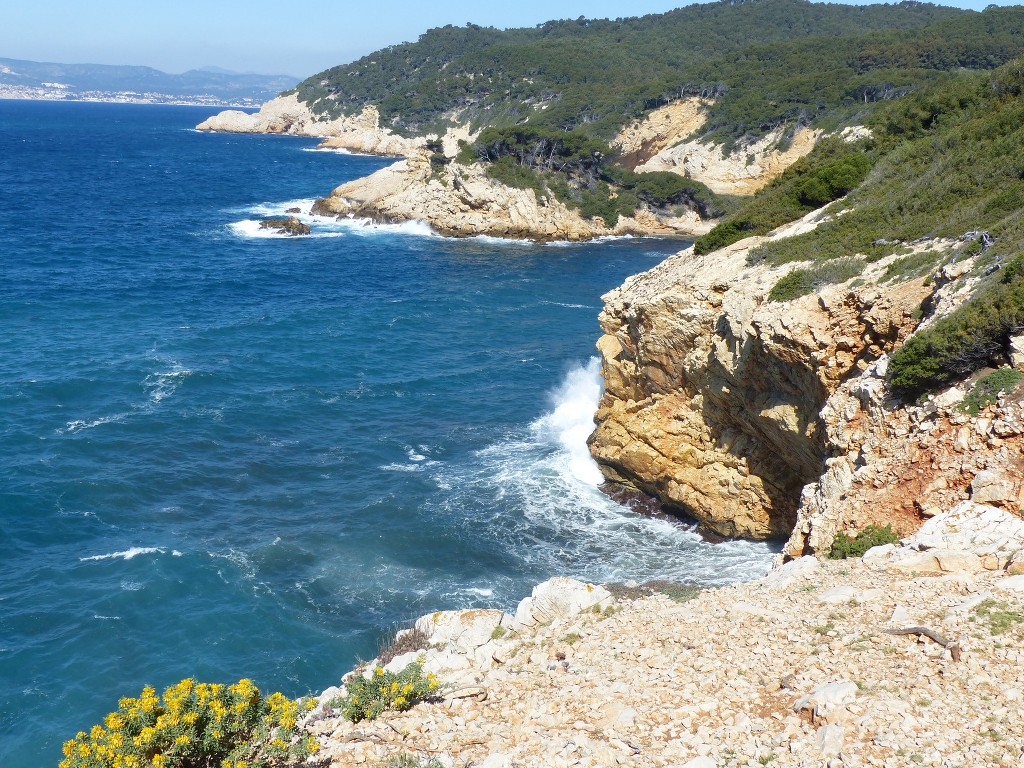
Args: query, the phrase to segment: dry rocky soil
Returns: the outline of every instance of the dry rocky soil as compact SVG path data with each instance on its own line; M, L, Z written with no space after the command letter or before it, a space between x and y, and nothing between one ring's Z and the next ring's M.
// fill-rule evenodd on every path
M322 741L320 759L333 766L601 767L722 768L729 766L944 766L1024 766L1024 561L1024 520L994 507L965 502L929 521L913 538L872 550L857 560L820 561L808 556L793 561L756 582L693 593L639 595L643 590L611 589L557 577L537 587L513 615L488 610L440 612L420 618L416 627L429 638L430 649L396 657L387 668L397 671L418 657L447 684L441 697L403 713L387 712L377 720L352 724L326 703L344 691L326 690L305 726Z

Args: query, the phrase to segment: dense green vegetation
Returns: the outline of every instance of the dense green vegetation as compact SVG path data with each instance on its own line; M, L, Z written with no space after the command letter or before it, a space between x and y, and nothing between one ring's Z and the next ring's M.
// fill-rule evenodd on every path
M792 0L725 0L660 14L613 20L562 20L526 29L499 30L471 25L428 30L416 43L397 45L311 77L299 85L297 94L317 111L333 115L357 113L366 103L378 104L384 123L407 135L442 129L452 113L478 127L512 125L525 121L558 131L579 129L608 141L624 123L682 95L716 96L709 127L719 139L730 140L749 134L762 135L776 126L824 119L838 110L853 116L868 104L894 97L937 75L961 67L992 67L1024 52L1024 14L998 10L976 14L914 2L860 7Z
M865 181L838 204L849 210L810 233L769 243L751 252L751 260L781 264L797 260L813 262L779 280L769 298L784 301L856 275L856 267L893 254L920 238L948 238L960 241L952 257L931 251L906 255L889 266L883 279L905 279L935 269L938 259L978 255L982 280L972 299L948 317L912 337L891 359L889 380L897 393L910 398L959 379L993 360L1005 350L1009 336L1024 330L1024 137L1024 60L1017 59L989 73L963 73L885 106L869 119L876 138L858 150L873 166ZM836 168L832 149L825 144L732 214L697 245L705 251L797 217L818 188L805 180L819 178L823 168ZM860 158L837 176L845 187L865 165Z

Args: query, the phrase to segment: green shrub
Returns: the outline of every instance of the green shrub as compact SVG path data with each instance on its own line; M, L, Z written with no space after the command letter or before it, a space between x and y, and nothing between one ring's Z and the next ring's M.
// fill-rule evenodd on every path
M844 533L839 533L834 541L828 557L834 559L860 558L872 547L899 542L899 536L892 530L891 525L887 524L883 528L876 525L868 525L854 537L850 537Z
M896 259L888 265L882 279L883 282L894 280L905 280L924 275L932 269L940 255L937 251L926 250L919 253L906 256Z
M301 705L277 692L264 697L252 681L244 679L233 685L206 684L187 679L166 689L161 700L152 687L145 687L138 698L121 698L117 711L106 716L103 725L95 725L88 734L83 731L64 744L60 768L205 768L257 768L301 761L319 749L315 737L300 737L295 728ZM307 709L316 703L311 698L305 705Z
M961 409L975 417L985 408L996 403L1000 392L1008 393L1014 390L1024 376L1016 368L1002 368L979 380L965 397L961 404Z
M346 684L346 696L335 702L341 709L345 717L354 722L375 719L387 710L404 711L437 693L441 687L436 677L432 673L424 675L421 662L417 661L410 664L396 674L377 666L368 677L357 672Z
M845 258L816 264L809 268L795 269L779 280L768 293L768 300L776 302L789 301L814 292L828 285L843 282L859 275L863 270L865 263L859 259Z
M911 336L903 346L892 355L888 370L889 382L895 392L905 398L913 399L924 393L953 382L986 365L1006 348L1009 337L1024 327L1024 255L1019 255L975 292L971 299L930 327Z
M530 168L517 164L512 158L505 156L487 165L487 175L505 185L519 189L533 190L535 195L543 192L543 182L541 176L535 171Z
M383 764L383 768L445 768L445 765L437 758L421 758L407 752L389 756Z
M860 184L871 170L872 161L866 153L862 144L848 144L834 137L821 140L813 151L793 164L781 175L706 234L695 241L694 246L696 254L705 254L752 235L763 235L845 195Z

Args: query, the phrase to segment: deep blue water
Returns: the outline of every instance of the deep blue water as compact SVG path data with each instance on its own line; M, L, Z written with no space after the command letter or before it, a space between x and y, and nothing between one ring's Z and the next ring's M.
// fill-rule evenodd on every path
M26 768L56 764L61 742L115 708L118 697L189 677L226 682L250 675L260 685L296 696L331 685L397 624L431 610L475 606L512 607L536 583L557 574L603 581L665 577L714 584L755 576L765 569L770 551L760 544L706 544L683 523L645 518L610 501L596 489L584 445L599 387L593 355L600 295L679 248L678 241L624 240L561 247L438 238L415 226L383 228L315 222L316 238L258 238L253 223L386 165L389 160L311 151L316 142L294 138L199 134L189 129L209 113L197 108L0 101L0 723L0 766Z

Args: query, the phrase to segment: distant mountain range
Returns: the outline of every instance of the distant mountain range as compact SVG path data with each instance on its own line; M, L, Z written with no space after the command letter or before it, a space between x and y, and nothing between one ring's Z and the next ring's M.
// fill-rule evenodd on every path
M94 64L69 64L0 58L0 98L75 99L156 102L177 102L228 105L257 105L294 86L299 79L286 75L241 74L214 67L195 69L179 74L170 74L150 67Z

